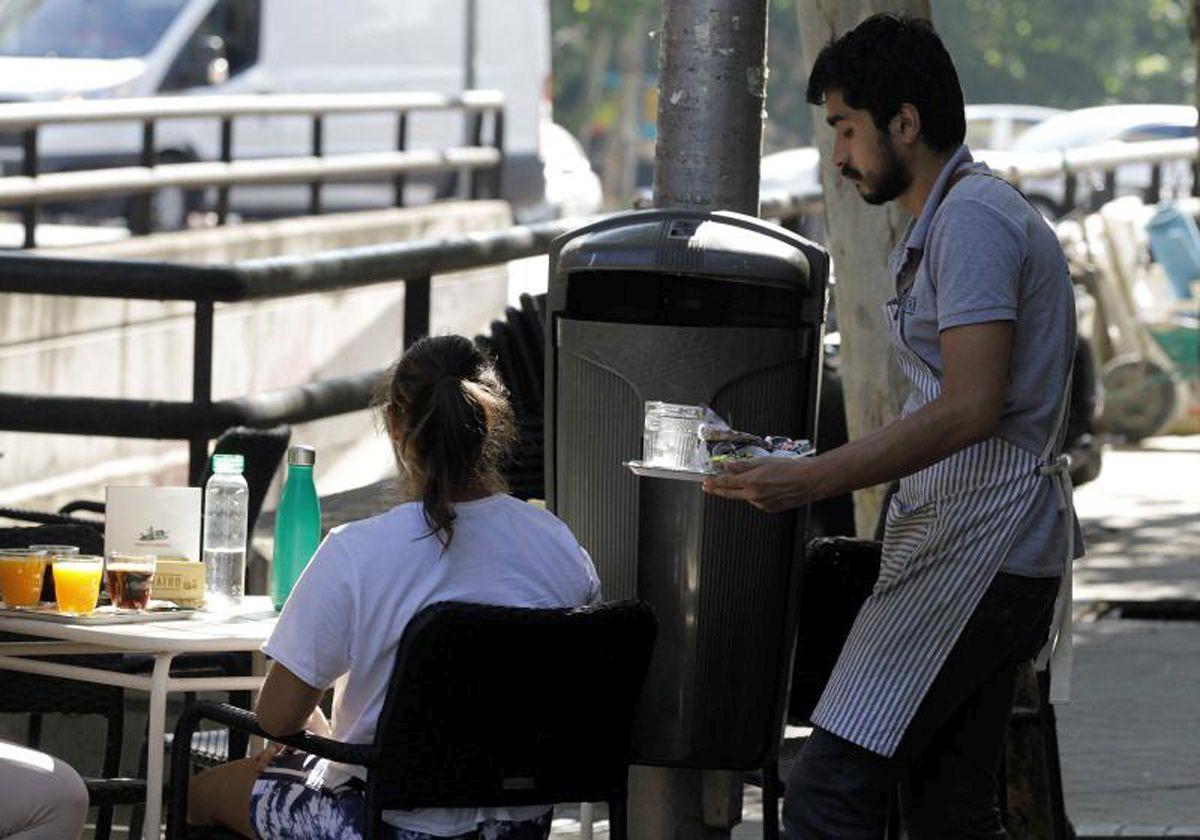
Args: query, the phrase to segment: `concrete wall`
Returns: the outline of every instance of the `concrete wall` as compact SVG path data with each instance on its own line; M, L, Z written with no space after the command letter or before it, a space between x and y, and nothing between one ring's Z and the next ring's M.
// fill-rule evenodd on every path
M191 393L192 304L0 294L0 391L187 400ZM399 282L353 290L218 307L215 319L213 397L220 399L300 384L314 378L355 372L389 363L401 351L404 289ZM248 224L219 229L163 234L71 249L42 250L38 253L199 263L226 263L253 258L420 239L509 226L512 214L504 202L456 202L430 206ZM72 498L102 498L105 483L185 483L187 443L0 432L0 504L48 509ZM323 493L387 476L392 468L386 446L378 439L368 411L297 427L292 440L319 447L318 476ZM502 267L435 277L432 297L431 332L475 335L505 308L507 271Z

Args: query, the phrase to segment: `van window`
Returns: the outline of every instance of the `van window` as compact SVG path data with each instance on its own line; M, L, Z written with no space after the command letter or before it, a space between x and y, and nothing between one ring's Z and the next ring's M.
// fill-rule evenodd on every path
M254 65L258 61L260 33L261 0L217 0L215 5L186 43L164 78L161 88L163 92L217 84L224 78L230 78Z
M0 5L0 55L13 56L112 59L141 56L150 52L187 0L14 0Z

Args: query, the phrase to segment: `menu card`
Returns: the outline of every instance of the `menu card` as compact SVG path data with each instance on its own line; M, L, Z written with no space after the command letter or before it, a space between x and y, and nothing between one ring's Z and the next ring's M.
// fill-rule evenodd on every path
M106 491L105 555L115 551L132 554L150 554L158 557L199 561L201 540L201 488L185 487L108 486Z

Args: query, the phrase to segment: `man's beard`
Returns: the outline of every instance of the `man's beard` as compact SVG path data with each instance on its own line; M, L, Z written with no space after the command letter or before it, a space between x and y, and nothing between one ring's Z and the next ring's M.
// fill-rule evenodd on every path
M911 186L912 176L904 161L899 158L889 136L883 132L879 132L884 159L884 166L875 184L869 183L861 173L856 170L843 171L844 175L863 184L868 189L859 191L863 200L872 205L882 205L897 198Z

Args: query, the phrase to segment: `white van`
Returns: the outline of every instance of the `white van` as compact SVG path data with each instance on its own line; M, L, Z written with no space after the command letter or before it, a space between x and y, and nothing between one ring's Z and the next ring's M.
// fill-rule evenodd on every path
M547 0L0 0L0 101L213 94L402 91L460 92L467 82L466 17L472 2L476 8L474 87L499 89L506 97L504 194L518 209L544 201L543 167L538 158L539 122L549 111L550 27ZM140 153L140 126L121 124L47 127L38 134L42 171L128 164ZM311 141L310 120L299 117L242 117L234 122L234 159L308 154ZM325 118L325 153L392 150L396 141L396 116L347 114ZM162 160L218 159L220 134L217 120L160 121L155 131ZM458 113L413 113L408 122L409 149L462 145L466 120ZM242 213L300 211L308 205L306 187L235 188L230 196L233 209ZM329 185L323 198L330 209L384 205L390 200L385 186ZM156 198L157 227L175 227L204 196L167 191ZM0 157L7 175L20 170L20 137L0 137Z

